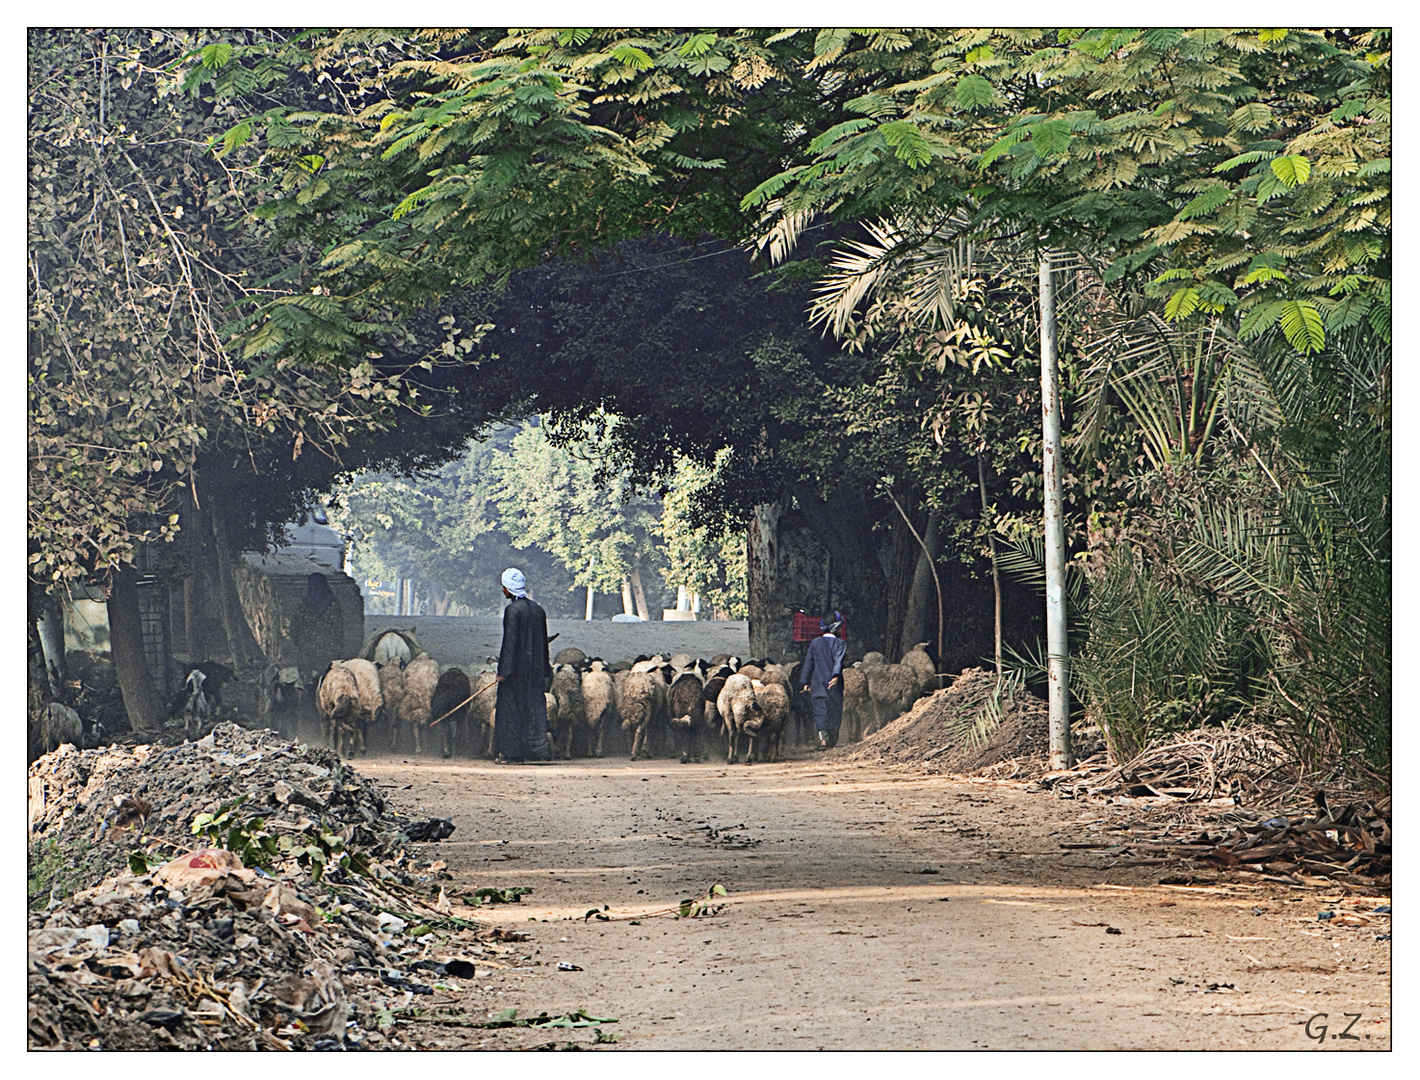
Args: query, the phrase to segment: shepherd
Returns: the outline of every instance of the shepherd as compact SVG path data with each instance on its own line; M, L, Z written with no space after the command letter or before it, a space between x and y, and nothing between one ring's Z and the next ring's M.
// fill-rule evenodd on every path
M496 760L505 763L551 760L545 690L552 673L549 655L545 610L527 596L526 577L520 569L508 567L501 576L503 594L511 601L504 610L502 643L497 670L498 685L495 730Z
M844 623L841 614L837 611L819 621L822 635L811 642L801 670L802 693L810 693L815 725L819 740L816 750L825 751L836 745L840 729L843 707L842 662L846 653L846 642L837 635Z

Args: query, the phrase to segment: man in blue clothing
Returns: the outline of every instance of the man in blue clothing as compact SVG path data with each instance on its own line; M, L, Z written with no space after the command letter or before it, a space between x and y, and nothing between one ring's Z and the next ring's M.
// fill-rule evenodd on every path
M841 614L835 610L832 616L819 620L823 635L811 641L801 672L802 693L810 693L815 726L819 739L817 750L824 751L836 745L843 711L842 662L846 653L846 642L836 635L844 623Z

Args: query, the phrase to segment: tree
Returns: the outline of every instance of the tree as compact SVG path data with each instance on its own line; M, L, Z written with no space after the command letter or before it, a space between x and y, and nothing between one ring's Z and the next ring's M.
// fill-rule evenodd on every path
M230 344L228 309L263 292L265 279L293 264L300 250L274 243L270 229L250 221L254 156L238 152L219 163L207 155L205 137L229 127L236 108L207 106L178 95L167 70L194 50L209 50L201 34L132 31L34 31L29 38L28 377L29 574L52 589L88 576L128 575L140 544L173 540L183 523L184 504L195 511L210 494L201 477L206 460L268 457L273 447L288 459L314 447L329 450L382 423L379 410L401 397L363 361L341 364L264 363ZM134 727L150 726L160 719L137 643L124 641L114 651ZM136 591L125 586L111 591L114 627L137 627Z

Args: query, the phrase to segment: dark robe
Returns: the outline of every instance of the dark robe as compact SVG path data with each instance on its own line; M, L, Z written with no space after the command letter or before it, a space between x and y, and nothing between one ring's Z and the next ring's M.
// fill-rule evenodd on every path
M823 635L811 641L800 675L800 684L809 688L816 729L831 745L835 743L841 722L843 705L842 662L846 653L846 642L834 635ZM835 679L839 680L831 689L828 684Z
M503 679L497 690L495 737L496 754L510 760L551 760L551 749L547 732L548 721L544 693L552 672L549 658L545 611L525 596L513 600L504 610L502 642L497 672Z

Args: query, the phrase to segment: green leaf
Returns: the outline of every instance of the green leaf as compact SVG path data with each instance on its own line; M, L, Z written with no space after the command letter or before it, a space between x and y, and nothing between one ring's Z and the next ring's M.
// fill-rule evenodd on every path
M1307 182L1311 172L1310 162L1303 155L1288 155L1273 159L1270 165L1273 174L1289 189Z
M879 131L888 145L894 147L896 156L910 166L916 168L928 164L931 159L929 144L915 124L907 120L896 120L881 126Z
M718 39L718 35L714 33L695 33L686 42L681 45L679 51L682 56L689 57L696 57L705 54Z
M1283 332L1294 348L1303 353L1318 352L1325 346L1325 330L1322 315L1314 303L1303 300L1291 300L1282 302L1279 312L1279 322Z
M991 104L996 99L996 90L993 84L980 74L971 74L958 81L955 88L955 95L958 106L963 109L970 109Z
M1030 126L1031 142L1031 149L1037 158L1044 159L1053 155L1063 154L1068 147L1070 141L1069 126L1065 120L1050 120Z
M1228 201L1232 193L1232 189L1225 185L1218 184L1209 188L1192 199L1178 214L1180 221L1210 214Z
M1180 321L1186 318L1198 308L1200 298L1198 289L1191 287L1185 287L1174 292L1165 305L1164 317L1166 321Z
M980 168L984 169L1002 155L1010 151L1026 137L1029 132L1025 129L1020 129L1009 133L999 139L981 155L978 164Z

